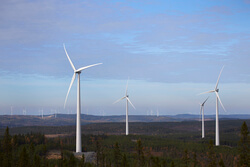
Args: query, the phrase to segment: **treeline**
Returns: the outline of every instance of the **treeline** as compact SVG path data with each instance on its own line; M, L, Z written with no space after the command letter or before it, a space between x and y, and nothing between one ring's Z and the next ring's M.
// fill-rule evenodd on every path
M165 135L174 134L182 134L187 136L188 134L195 135L199 138L200 137L201 123L200 121L185 121L181 122L132 122L129 124L130 128L130 134L151 135L158 135L167 134ZM75 133L75 125L71 126L65 126L31 126L11 127L11 135L20 134L26 134L32 132L37 133L39 132L45 134L64 134ZM95 123L84 125L82 123L82 134L91 134L98 135L102 134L117 135L124 135L125 131L125 127L123 122L121 123ZM241 120L220 120L220 131L222 135L231 135L240 132L240 127L243 121ZM206 133L208 136L214 133L215 125L215 121L206 121L205 125L206 129ZM3 136L5 131L6 126L0 128L0 136ZM250 124L250 119L245 120L247 124ZM48 125L45 121L43 125ZM226 136L225 137L225 140L229 138ZM25 119L21 121L26 121ZM222 137L223 140L223 136Z
M250 140L248 135L249 131L246 122L244 122L239 130L240 139L236 142L234 138L230 140L238 143L236 146L224 145L217 147L214 146L214 142L211 140L196 140L192 141L192 137L188 141L183 135L177 135L177 137L173 138L163 135L119 135L82 135L82 148L84 152L90 151L94 151L95 153L94 161L90 161L83 156L76 158L73 153L75 149L75 137L73 136L58 137L52 138L46 138L44 134L38 133L33 133L10 135L8 126L5 130L4 136L0 140L1 144L0 149L0 167L14 167L18 166L33 167L64 167L81 166L86 167L90 166L97 167L159 167L177 166L190 167L206 166L211 167L222 166L234 166L245 167L250 166L250 157L249 148ZM60 155L56 158L48 159L48 153L52 150L57 150Z

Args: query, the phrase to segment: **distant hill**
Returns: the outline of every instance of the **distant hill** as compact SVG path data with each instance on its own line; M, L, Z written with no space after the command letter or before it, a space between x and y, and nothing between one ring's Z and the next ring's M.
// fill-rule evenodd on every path
M250 114L234 114L230 115L219 115L219 118L222 119L250 119ZM184 114L178 114L180 115L168 116L170 117L184 119L192 119L192 120L196 119L200 119L201 117L200 115ZM215 115L205 115L205 119L215 119Z
M57 116L51 115L46 115L42 118L39 116L29 115L23 116L25 115L1 115L0 118L0 127L4 127L9 126L9 127L30 126L58 126L75 125L76 118L76 114L57 114ZM158 116L134 115L130 115L129 117L129 121L132 122L170 122L193 121L200 121L200 115L185 114L181 114L179 115L170 115ZM125 117L124 115L112 116L98 116L81 114L81 121L82 125L87 124L94 123L125 122ZM220 120L225 120L246 119L250 119L250 115L246 114L244 115L220 115ZM205 115L205 119L208 120L213 120L215 119L215 115Z

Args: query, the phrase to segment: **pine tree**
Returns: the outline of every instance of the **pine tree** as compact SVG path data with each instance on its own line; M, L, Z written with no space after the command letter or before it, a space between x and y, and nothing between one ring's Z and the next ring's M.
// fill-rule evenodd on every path
M29 146L29 156L31 160L31 164L34 164L34 160L33 162L34 159L34 155L35 157L34 152L35 154L35 148L33 143L32 142Z
M196 152L194 152L193 157L193 167L199 166L198 165L197 156Z
M123 154L122 159L122 165L120 166L125 167L129 167L129 166L126 154Z
M114 160L115 166L116 167L120 167L121 165L121 161L122 157L121 152L117 141L114 146L113 153Z
M243 167L247 167L250 163L250 159L249 155L250 157L249 148L250 146L249 145L250 141L248 135L249 133L247 125L245 121L244 121L241 127L241 138L239 144L239 166Z
M167 161L165 160L163 160L161 164L162 167L167 167Z
M138 166L143 167L145 163L145 159L143 151L142 143L140 139L138 141L137 139L137 144L136 148L137 156Z
M33 166L38 167L42 166L41 165L41 161L40 156L36 155L34 157L34 162L33 160L34 164Z
M225 167L225 165L222 158L221 158L219 162L219 166L221 167Z
M183 159L185 166L186 167L188 167L189 160L188 153L187 149L184 150L184 155L182 159Z
M216 155L215 155L213 142L211 139L209 142L208 150L209 148L208 157L208 167L216 167Z
M171 167L175 167L174 161L171 162Z
M71 153L68 163L68 165L74 167L72 166L76 166L76 159L74 155L72 154Z
M85 157L83 153L82 156L80 163L80 166L83 167L85 166Z
M25 147L24 146L20 154L19 159L18 166L21 167L29 167L29 165L30 167L28 154Z
M12 150L11 137L9 133L9 128L7 127L5 131L4 137L3 140L3 165L2 163L3 167L7 167L11 166L12 158Z
M97 167L99 167L99 166L101 163L101 146L99 140L97 140L95 141L96 153L96 163Z
M152 163L153 167L160 167L161 166L160 161L158 157L151 157L153 164Z

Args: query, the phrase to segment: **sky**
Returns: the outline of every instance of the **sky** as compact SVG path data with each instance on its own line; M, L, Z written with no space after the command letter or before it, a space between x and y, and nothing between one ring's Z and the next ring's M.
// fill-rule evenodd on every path
M200 114L200 104L209 96L208 100L205 106L205 114L215 114L215 94L197 94L214 89L220 71L224 65L218 88L220 97L226 109L226 113L220 105L220 114L250 114L250 104L250 0L192 0L186 1L174 0L110 0L106 1L98 0L52 0L48 1L36 0L2 0L0 7L0 114L23 114L24 109L28 115L39 115L43 109L44 114L51 114L55 112L72 114L76 114L76 80L72 87L64 110L64 102L73 73L72 69L63 48L64 43L71 59L76 68L98 63L104 64L81 71L81 101L83 114L102 115L125 115L125 100L113 105L113 102L124 96L128 78L128 92L130 99L136 108L129 107L129 114L134 115L161 115L192 114Z

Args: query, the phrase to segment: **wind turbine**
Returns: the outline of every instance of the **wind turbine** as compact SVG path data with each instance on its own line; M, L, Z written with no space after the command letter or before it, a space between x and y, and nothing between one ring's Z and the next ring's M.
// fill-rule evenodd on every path
M215 132L216 130L215 141L215 145L218 146L220 145L219 138L219 118L218 113L219 115L218 101L219 101L225 112L226 110L223 104L222 103L218 93L219 92L218 85L221 74L223 70L224 66L223 66L221 70L216 84L215 89L207 92L202 93L200 94L211 93L215 93L216 95L216 125Z
M68 59L70 63L72 68L73 68L74 72L69 88L67 93L64 105L64 109L65 107L69 93L76 76L76 74L78 74L77 91L77 111L76 128L76 153L81 152L82 152L81 139L81 111L80 94L80 77L81 71L94 66L102 64L103 63L99 63L83 67L76 69L71 60L66 50L65 45L63 45L64 47L65 52Z
M23 115L26 115L26 108L23 108Z
M113 103L114 104L124 99L126 99L126 135L130 134L129 133L128 120L128 101L134 109L135 109L134 105L132 103L129 99L129 95L127 94L128 84L128 80L127 82L126 91L125 92L125 96L118 100Z
M200 109L200 114L202 114L202 138L206 137L205 136L204 123L204 104L205 104L209 97L201 104L200 103L201 108Z
M11 117L13 114L13 106L11 106Z

